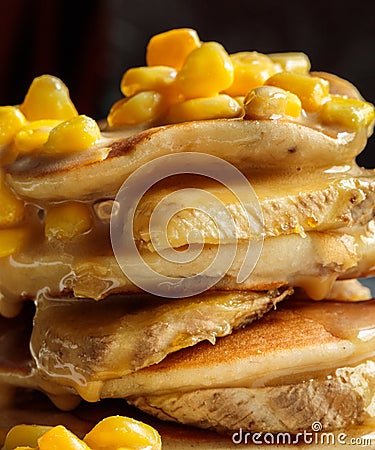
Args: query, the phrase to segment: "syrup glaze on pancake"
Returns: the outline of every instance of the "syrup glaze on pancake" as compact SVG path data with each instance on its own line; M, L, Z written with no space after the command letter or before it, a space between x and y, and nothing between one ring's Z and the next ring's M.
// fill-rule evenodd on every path
M145 129L103 130L101 140L85 153L69 157L25 156L5 168L8 186L25 202L25 219L30 224L31 236L26 246L15 254L1 259L0 266L1 313L11 317L19 312L21 300L37 298L46 288L55 297L70 296L100 299L114 293L126 293L140 291L122 272L114 259L109 234L110 211L105 217L97 212L101 204L110 205L124 180L138 168L159 156L176 153L199 152L221 157L237 166L254 185L264 216L264 231L260 237L273 238L282 235L297 235L303 249L307 246L301 240L311 241L309 233L337 231L338 247L346 247L347 258L337 257L330 244L325 251L323 246L332 239L324 234L318 247L329 258L309 266L310 256L302 251L304 260L298 275L275 272L275 278L264 277L252 278L238 289L262 290L287 284L304 287L312 298L322 298L327 295L335 279L370 275L374 262L372 254L356 250L356 245L348 235L347 228L363 227L355 239L363 232L369 236L366 225L374 216L375 194L374 171L360 169L355 163L355 156L363 149L373 125L353 132L322 124L316 115L308 113L295 121L287 119L246 120L242 119L219 119L188 122ZM218 220L216 228L209 225L204 214L199 215L200 203L195 210L188 209L170 221L168 239L172 248L181 248L188 243L191 230L200 231L204 239L203 259L210 256L220 236L220 245L247 242L255 237L249 229L246 212L222 189L205 183L201 189L211 190L228 207L236 224L234 235L226 234L227 222ZM77 237L73 243L45 238L44 217L57 201L84 201L94 217L92 230ZM166 188L146 196L137 213L133 235L141 253L152 266L155 254L148 232L150 211L163 193L167 194L172 187L167 184ZM333 93L357 98L360 94L345 80L328 75ZM235 289L231 272L217 289ZM286 244L279 241L283 247L268 262L269 268L280 261ZM176 276L188 276L189 272L200 270L199 266L185 268ZM312 287L314 278L327 288L318 293ZM166 264L170 276L178 269Z
M138 134L114 143L114 152L109 152L107 158L93 163L77 164L68 160L51 160L39 159L17 161L8 171L7 181L20 196L40 202L44 200L85 199L114 196L128 176L138 168L157 157L178 152L199 152L223 158L241 170L252 169L281 170L292 173L302 168L315 169L352 163L354 159L363 149L367 141L367 131L363 129L357 133L341 133L336 138L304 125L284 120L247 121L242 119L218 119L209 121L189 122L149 129Z
M169 354L186 347L195 345L202 340L207 340L214 344L217 339L231 333L233 329L242 328L263 316L279 302L292 293L292 289L266 292L236 291L225 292L209 291L193 297L169 301L148 295L135 295L128 299L110 297L99 304L91 300L73 301L65 300L59 301L46 299L38 301L30 345L31 350L39 371L45 378L58 383L76 386L94 380L103 382L107 379L118 378L151 365L157 364Z
M271 386L281 384L287 380L291 383L317 377L323 378L338 367L351 366L368 359L374 359L375 325L375 300L359 303L323 302L301 302L290 300L279 305L276 311L271 311L259 321L220 340L213 346L204 342L193 348L182 350L169 356L157 365L146 368L128 377L123 393L134 390L140 393L186 391L214 387L250 387ZM106 390L111 393L111 386L104 386L104 397ZM197 375L204 373L204 377Z

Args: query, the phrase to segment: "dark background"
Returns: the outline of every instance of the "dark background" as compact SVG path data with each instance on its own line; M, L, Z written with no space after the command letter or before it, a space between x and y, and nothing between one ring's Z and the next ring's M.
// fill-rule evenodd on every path
M70 89L72 99L80 113L99 119L106 116L112 103L121 97L119 86L122 75L127 68L145 64L145 48L150 36L171 28L188 27L195 28L203 41L215 40L221 42L229 53L246 50L255 50L266 53L288 51L303 51L309 55L313 70L322 70L335 73L353 82L367 100L375 104L375 4L374 0L343 2L334 0L297 1L227 0L223 2L208 0L154 0L90 0L0 0L0 105L21 103L32 79L39 74L49 73L60 77ZM375 136L358 159L359 164L369 167L375 167Z

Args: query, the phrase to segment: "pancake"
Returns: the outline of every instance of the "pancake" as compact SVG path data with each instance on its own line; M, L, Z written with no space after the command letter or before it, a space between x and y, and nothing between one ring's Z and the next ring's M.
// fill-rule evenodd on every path
M240 428L248 431L283 432L297 433L307 429L314 421L319 421L325 430L344 429L350 425L364 423L373 423L374 380L374 301L357 305L336 303L324 304L298 303L284 302L277 310L269 313L259 321L244 329L220 340L215 346L203 343L193 350L187 349L172 355L159 364L131 375L131 386L127 392L136 391L130 398L130 402L140 408L161 418L228 433ZM103 395L120 395L120 383L112 382L103 389ZM322 307L325 312L322 318Z
M127 376L126 395L142 394L186 392L213 387L269 387L287 380L295 382L305 381L331 372L339 367L350 366L371 358L373 354L373 323L374 301L356 303L297 301L291 300L280 304L276 310L271 311L260 320L220 340L213 346L207 343L201 343L194 347L177 352L156 365ZM111 386L117 383L108 383L103 392L114 392ZM204 378L196 375L201 371L205 373ZM321 313L323 307L325 312L324 317Z
M287 296L291 294L293 290L273 290L265 293L246 291L216 292L210 291L194 297L171 301L144 295L133 296L129 299L111 297L98 304L90 300L74 301L60 301L44 299L38 302L30 343L32 354L40 375L45 379L62 385L73 386L84 394L86 383L101 382L115 377L119 378L142 368L159 363L170 353L206 340L214 344L218 338L230 334L232 330L242 328L261 317Z
M375 301L356 278L375 275L375 171L358 167L356 160L374 130L374 109L349 82L331 74L310 72L311 64L304 53L262 55L254 51L229 55L219 43L201 43L198 37L176 67L164 67L170 34L163 33L155 38L163 50L155 54L159 65L127 70L121 82L122 98L112 106L106 119L99 122L77 113L61 80L45 75L34 80L21 105L4 107L1 124L4 129L0 150L0 304L0 384L3 397L2 412L12 414L12 394L24 389L41 391L61 410L74 410L69 419L87 402L99 407L113 401L137 407L126 411L159 425L170 447L180 440L179 449L196 444L197 440L208 448L227 448L259 435L265 445L269 436L303 436L307 430L362 435L374 426L375 405ZM243 68L253 85L241 82ZM201 428L203 433L192 438L193 430Z
M367 131L363 130L358 133L341 133L336 137L332 137L320 131L298 123L281 120L276 128L273 120L251 121L233 119L229 120L199 121L154 128L114 142L108 148L108 156L102 160L85 164L67 160L58 161L35 158L14 163L8 170L7 181L16 193L26 198L40 201L47 200L82 199L114 196L126 178L138 168L155 158L179 152L199 152L223 158L232 164L244 170L249 167L268 170L284 168L297 170L304 167L328 167L350 162L362 151L367 141ZM102 144L105 149L106 140Z
M299 433L318 420L326 431L346 429L351 426L370 426L373 419L374 379L375 300L359 303L292 301L280 303L278 307L250 325L212 343L202 342L171 354L158 363L123 376L96 382L64 387L62 380L48 380L26 360L15 359L11 341L3 342L7 349L7 362L2 359L0 381L10 385L31 387L44 391L60 406L71 407L79 401L78 393L93 402L96 394L102 398L122 398L159 418L231 434L241 429L251 432L257 431ZM25 323L27 312L23 318L3 319L20 325ZM82 339L81 353L90 352L86 340ZM65 338L65 345L75 347L68 334ZM46 344L51 336L47 331L44 337ZM107 333L99 328L97 333ZM72 324L72 336L76 333ZM100 371L109 373L104 367ZM72 357L72 369L75 363Z
M7 316L17 315L23 300L34 299L47 290L49 296L102 299L114 293L131 293L147 290L152 293L162 284L144 271L145 263L152 272L156 268L162 276L182 279L198 274L209 264L218 248L231 251L239 243L239 249L230 268L221 267L201 276L197 283L212 278L215 289L245 289L263 291L284 285L303 288L313 298L324 298L336 279L371 276L374 265L371 251L362 250L362 232L368 245L372 240L371 222L374 216L375 194L374 171L357 167L355 158L362 150L372 130L372 123L353 131L322 122L315 114L307 112L294 120L287 118L252 120L245 118L203 120L147 127L125 127L118 129L103 126L98 140L87 151L72 155L54 157L42 152L22 155L4 168L1 181L8 197L16 195L13 214L24 207L20 225L22 239L17 238L16 250L0 259L0 312ZM162 157L183 156L183 165L188 173L166 177L146 191L132 218L132 235L143 264L131 259L121 263L115 249L114 230L118 226L116 217L128 217L130 205L121 196L121 186L137 172L146 180L151 177L152 163ZM46 232L47 217L60 206L70 208L78 207L85 227L73 240ZM236 271L251 243L260 257L257 269L248 277L238 277L245 282L238 287ZM328 79L332 95L361 99L360 95L350 83L337 77L322 73L322 79ZM217 158L223 163L216 168L217 179L199 175L195 155ZM190 264L170 263L170 255L183 254L186 246L203 246L200 258ZM63 235L72 226L76 212L59 215ZM224 163L240 170L240 177L228 183L231 172L223 173ZM310 279L317 279L327 287L317 294L311 287ZM288 249L297 248L294 262ZM159 255L156 250L166 250L167 259ZM137 273L135 278L125 270L125 266ZM246 260L249 274L252 265ZM162 297L172 294L162 291Z
M301 122L286 120L265 120L221 119L195 121L163 126L144 130L136 127L107 131L103 125L102 139L92 148L91 154L55 159L49 159L42 156L38 158L22 158L8 167L7 181L18 195L41 202L47 200L87 199L115 196L126 178L136 170L157 157L182 152L198 152L220 157L242 170L251 169L295 171L302 169L329 167L351 163L363 149L366 144L368 136L372 134L372 125L355 132L345 132L336 128L323 125L311 115ZM362 98L352 84L342 78L319 71L319 77L329 79L332 94L355 98Z
M375 171L344 166L333 171L307 172L298 172L287 177L283 172L251 173L247 179L254 190L255 196L249 195L244 186L236 185L234 192L216 181L202 177L189 175L170 177L154 185L142 198L134 214L134 238L137 243L151 246L150 219L154 228L162 230L166 229L166 239L171 247L176 248L186 245L204 242L208 244L228 243L259 238L259 230L265 238L287 234L303 234L309 231L324 231L364 224L371 220L374 214L375 202ZM257 228L255 222L258 218L248 219L248 215L257 213L259 208L261 212L262 226ZM163 241L154 231L152 238L157 247L162 248ZM220 206L228 211L230 215L219 214L218 210ZM164 218L172 215L166 227ZM158 216L153 218L157 207ZM103 200L104 207L108 200ZM175 210L178 214L171 215ZM259 201L259 207L254 203Z
M190 263L182 264L173 263L166 258L161 259L157 253L144 248L141 252L141 260L128 257L127 269L138 281L141 285L150 289L161 282L159 276L171 277L186 280L187 292L189 292L189 278L202 273L200 277L193 278L195 285L199 282L205 283L211 279L216 280L215 290L249 290L262 291L287 286L303 288L311 298L322 299L327 295L336 279L362 278L371 275L374 267L374 225L372 220L368 225L324 232L308 232L303 236L297 234L283 235L265 239L260 256L251 274L239 284L238 279L248 248L248 242L240 242L236 245L222 245L220 249L235 257L230 267L221 275L221 262L203 275L203 271L213 263L218 251L218 245L205 245L199 256ZM66 297L102 299L111 294L140 292L139 288L133 284L121 269L117 261L111 253L98 256L89 252L93 249L89 238L87 252L82 252L82 246L78 255L73 259L74 253L69 251L57 253L54 247L39 245L33 252L13 256L9 261L1 260L1 270L2 290L4 297L1 303L2 314L9 316L17 314L21 304L19 300L33 298L46 292L52 298ZM165 297L172 293L172 285L158 285L159 292ZM154 271L154 278L144 275L145 264Z

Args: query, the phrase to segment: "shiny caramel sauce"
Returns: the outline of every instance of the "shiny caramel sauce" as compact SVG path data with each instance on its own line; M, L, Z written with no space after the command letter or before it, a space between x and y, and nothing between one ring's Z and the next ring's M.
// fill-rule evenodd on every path
M299 383L313 379L320 380L334 376L338 368L354 367L360 364L375 364L375 300L357 303L298 301L292 299L280 304L276 310L267 314L263 319L253 323L254 333L251 325L244 329L245 337L241 342L241 332L237 332L227 338L221 338L215 347L204 342L202 356L207 352L205 361L196 362L199 367L208 363L207 377L210 369L215 370L215 363L210 360L224 355L227 341L228 349L235 355L241 351L239 379L224 379L217 382L220 387L254 387L275 386ZM105 382L121 378L114 366L102 368L98 380L91 381L91 374L78 373L73 366L66 365L64 376L60 377L62 366L54 368L41 366L41 371L48 373L48 378L73 387L86 401L99 401ZM177 364L182 364L181 369L184 373L184 366L191 356L192 360L198 359L201 345L199 343L197 353L191 350L182 350L165 359L166 364ZM327 332L324 338L317 337L320 347L304 337L304 332L317 333L322 329ZM291 311L293 315L300 315L311 322L308 327L305 322L301 327L295 318L284 315L285 311ZM282 360L272 357L275 347L286 357ZM313 354L309 355L304 351L306 346L310 346L312 351L319 351L320 358ZM213 387L216 387L217 374L213 375ZM86 318L82 317L80 322L84 329ZM294 349L293 334L299 344ZM111 374L107 380L101 379L103 374ZM271 343L266 341L268 335L275 340ZM263 336L263 343L253 341ZM247 348L240 349L245 339ZM103 334L108 334L102 323ZM253 369L251 361L258 368ZM126 375L122 382L126 384ZM190 389L194 388L194 381ZM237 365L234 359L233 366ZM129 380L129 385L134 382Z
M58 296L71 292L74 285L78 296L99 299L116 290L119 282L109 271L104 269L106 262L105 258L114 259L109 234L109 222L114 200L106 198L87 202L91 209L94 222L91 230L71 241L51 240L44 237L44 214L53 203L27 204L26 222L30 228L32 237L26 246L19 253L0 259L0 287L3 297L0 301L0 312L7 316L15 316L21 307L16 303L24 299L36 297L47 290L50 296ZM333 172L321 171L308 174L300 174L290 178L287 183L283 174L254 174L250 180L254 185L260 201L267 201L271 198L274 204L281 204L292 195L297 195L300 190L306 192L307 198L315 190L323 189L330 184L338 184L343 195L342 201L349 203L353 192L358 192L361 197L353 202L362 202L365 197L360 188L361 184L368 181L358 181L358 186L352 183L359 169L353 168L336 168ZM195 182L200 189L209 190L236 213L233 194L220 188L217 183L196 177L180 180L173 177L162 182L160 189L150 191L142 201L135 222L135 238L141 242L148 239L144 231L147 227L147 220L154 204L161 200L163 193L167 194L174 185L179 190ZM339 230L349 220L345 215L345 210L339 204L329 207L329 223L319 223L312 217L307 217L305 225L293 228L289 223L288 214L292 216L294 210L287 211L270 209L271 218L267 232L271 236L286 233L298 234L302 237L306 236L305 226L318 231L326 227ZM326 296L338 275L322 273L319 277L302 274L286 279L292 284L304 287L312 298L320 299ZM366 238L359 235L364 231L359 229L355 238L360 243ZM371 250L374 237L369 233L367 248ZM285 220L285 229L277 228L277 221ZM302 216L308 207L301 199ZM371 254L364 264L364 273L367 264L371 264ZM363 176L371 180L372 172L368 171ZM363 213L366 217L359 220L367 220L367 211L372 208L365 208ZM207 236L208 242L213 237ZM240 216L235 216L240 222ZM175 221L178 226L178 216ZM199 226L199 221L193 226Z
M359 347L363 346L375 353L375 299L369 301L356 303L340 302L324 302L323 304L318 302L298 303L293 303L293 310L305 317L310 318L322 324L324 328L335 336L340 338L349 340Z
M303 374L295 373L295 367L291 367L289 373L284 369L282 377L270 379L266 385L273 386L281 384L302 382L304 378L309 379L322 379L333 375L338 367L354 366L365 361L373 361L375 352L375 300L355 304L334 302L290 301L281 304L278 309L283 310L290 310L294 313L321 324L327 331L336 337L348 342L352 347L350 354L344 361L337 361L333 359L329 361L322 361L322 369L318 367ZM28 304L17 318L11 319L0 318L0 383L2 379L14 382L14 376L30 378L38 376L29 351L28 343L32 325L33 309L32 305ZM77 380L73 369L68 385L76 387L79 394L89 401L99 401L103 382L96 383L86 382L81 375ZM44 387L53 401L61 407L66 408L76 404L71 402L71 394L62 394L58 386L46 382ZM365 425L354 428L353 433L366 432L371 429L371 423L367 421ZM272 321L272 315L277 315L279 310L269 313L268 319ZM288 333L288 322L285 322L285 333ZM82 324L84 329L85 318L82 316ZM304 367L304 361L301 361L301 371ZM277 341L272 344L277 346ZM230 382L227 387L231 387ZM262 326L260 321L258 325Z
M28 345L32 323L25 318L18 303L20 299L33 299L43 295L54 297L66 292L70 293L75 280L77 263L91 263L90 269L95 272L95 258L112 257L108 228L108 203L99 210L90 202L90 206L95 213L95 223L90 231L72 242L47 241L43 233L43 214L52 204L48 202L27 203L26 221L31 230L31 238L23 250L0 261L0 315L13 316L20 313L17 319L22 329L13 326L15 319L0 318L0 374L23 377L36 375ZM353 347L350 357L345 360L345 364L353 365L368 359L373 360L375 351L375 305L374 301L356 304L342 303L295 303L291 306L294 312L319 323L331 334L349 343ZM312 170L299 171L299 167L288 171L288 158L283 161L284 171L276 175L267 170L252 173L254 183L258 185L258 193L262 199L277 198L284 187L286 179L293 178L295 183L289 186L288 195L313 189L340 174L343 179L343 189L350 193L353 188L349 180L345 186L345 176L358 170L351 157L340 165L316 171L312 160ZM127 137L136 130L102 132L102 139L87 152L67 158L32 157L19 160L12 167L13 173L37 172L41 175L64 170L106 160L110 153L110 147L116 139ZM345 144L355 140L355 133L332 126L325 126L319 120L318 114L308 114L304 112L296 121L303 125L323 133ZM323 274L317 277L302 276L287 281L295 282L314 298L325 298L337 276ZM116 281L109 278L104 272L91 279L89 273L85 289L81 289L81 295L96 298L109 294L116 285ZM103 383L91 383L77 374L73 367L68 377L79 393L91 401L99 400ZM338 360L324 361L325 371L316 370L313 374L315 378L326 376L337 368ZM329 226L337 229L346 224L344 216L339 216ZM319 230L319 222L313 215L306 220L310 228ZM299 379L295 374L286 370L282 381ZM56 403L64 404L64 400L53 394L53 387L49 386L51 395ZM305 238L305 230L300 227L293 232ZM367 132L358 141L358 147L365 143ZM289 148L290 157L297 152L297 148ZM271 234L275 236L283 232L275 228ZM369 245L374 244L374 236L368 236ZM374 265L363 270L374 271ZM1 428L3 419L3 414L0 420ZM32 183L38 182L33 178Z
M0 312L7 317L11 317L17 314L20 309L19 301L37 298L45 293L58 297L72 290L71 280L75 277L73 269L82 262L92 261L97 257L111 256L112 252L109 235L109 227L107 219L99 218L93 211L92 216L94 220L91 230L72 240L48 239L44 233L44 216L48 206L44 209L39 206L27 204L26 208L27 212L25 221L30 229L30 238L23 249L15 254L0 259L0 291L3 295L0 299ZM106 282L106 275L102 273L103 285L95 291L99 298L104 290L113 284L110 279ZM92 262L93 268L96 263Z
M356 303L350 302L297 300L293 298L279 305L278 309L290 311L301 316L305 319L309 319L319 324L329 333L336 338L341 339L344 352L331 360L322 360L320 365L312 367L302 362L299 367L291 368L291 372L285 369L267 374L254 381L254 386L274 386L307 381L311 379L323 379L334 376L336 369L342 367L353 367L359 364L365 364L370 362L375 365L375 299Z
M46 180L51 173L63 174L97 162L109 161L116 152L116 141L133 136L135 142L143 128L126 128L117 130L102 130L101 139L87 151L68 156L52 158L42 154L23 157L1 170L13 173L26 174L24 197L26 208L33 211L33 218L25 217L25 223L32 228L31 237L26 246L16 253L0 259L0 312L7 316L16 315L21 307L15 303L25 299L33 299L46 290L52 296L59 296L65 293L72 294L72 287L77 277L77 266L81 268L87 263L86 281L78 281L83 287L74 292L78 296L99 299L115 291L118 281L100 269L95 274L96 259L113 256L109 235L109 216L111 198L80 199L89 205L95 219L94 227L87 233L69 242L46 239L43 233L43 216L55 202L51 198L60 195L55 184ZM300 171L289 164L297 150L292 147L278 170L258 169L246 173L260 201L264 201L271 212L263 234L267 237L283 234L298 234L303 238L309 230L339 229L351 225L353 221L364 222L370 219L370 214L360 208L358 214L364 213L364 217L352 219L351 213L345 205L359 204L366 201L366 192L373 192L373 172L359 169L351 157L345 157L341 166L318 167L317 161L311 161L311 166ZM148 218L154 204L172 189L182 189L185 182L172 177L151 193L149 198L140 205L134 232L136 241L148 244L147 225L143 221ZM364 130L351 131L339 130L331 126L322 126L316 114L303 114L299 120L306 126L335 138L344 144L364 133ZM329 291L337 275L322 274L317 284L316 277L310 278L302 274L296 282L315 298L323 298ZM213 192L223 204L234 210L235 219L240 223L241 219L233 195L218 188L212 181L196 183L199 188ZM27 189L46 182L46 189L51 192L50 200L29 200ZM336 196L340 198L329 208L329 213L318 216L320 203ZM179 234L183 237L171 245L177 248L186 245L186 229ZM211 228L205 218L189 226ZM101 182L99 173L95 172L97 178L93 179L93 193ZM249 239L248 230L240 226L235 230L243 232L242 238ZM129 142L129 149L145 153L146 138L141 151ZM321 190L325 193L319 199L313 198L314 190ZM246 156L238 153L239 166L245 164ZM207 236L207 244L216 244L216 237ZM106 207L97 208L97 202L107 202ZM180 224L184 221L184 217L176 222L177 235ZM297 212L304 216L300 221L294 219ZM285 280L293 284L297 279L292 277ZM326 191L332 185L338 187L331 192ZM225 141L225 127L220 132ZM362 143L353 145L359 151ZM79 178L72 188L79 187ZM301 192L307 195L302 198L298 197ZM120 150L126 154L127 147ZM365 177L365 182L356 178ZM224 125L231 126L230 120ZM305 158L310 158L308 152ZM222 228L227 228L224 222ZM90 269L93 275L90 279Z

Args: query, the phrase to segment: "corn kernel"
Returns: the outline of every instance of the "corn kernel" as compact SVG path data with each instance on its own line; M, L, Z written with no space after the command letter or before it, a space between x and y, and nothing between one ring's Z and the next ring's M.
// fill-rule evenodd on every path
M299 73L303 74L307 74L310 70L311 66L310 61L307 55L301 52L287 52L285 53L278 53L268 54L269 58L277 65L279 66L282 71Z
M12 144L11 144L5 147L1 148L0 149L0 167L2 167L12 163L16 160L18 156L18 152L14 145Z
M179 70L183 65L187 56L196 48L200 47L201 43L198 35L195 30L188 28L182 28L180 29L174 29L156 35L151 38L146 49L146 62L148 66L158 66L162 65L172 67Z
M70 98L68 89L65 85L59 78L49 75L43 75L34 79L31 84L23 102L20 108L23 113L29 121L44 119L68 120L78 115L77 111Z
M234 99L238 102L241 107L245 106L244 105L245 96L235 96Z
M0 145L7 145L11 143L15 134L19 131L26 122L26 119L22 113L17 107L11 106L0 106Z
M51 130L47 141L43 148L43 152L54 155L61 155L78 152L86 150L98 140L100 139L101 135L100 130L96 122L88 116L81 115L61 123Z
M178 85L186 99L192 98L205 97L213 96L226 89L233 83L234 72L233 65L229 56L223 46L216 42L206 42L200 47L192 51L188 56L183 66L177 76Z
M174 88L174 83L176 78L177 72L175 69L164 66L154 66L150 67L142 67L132 68L126 71L121 82L121 90L124 95L128 97L143 91L156 91L163 94L171 92Z
M146 424L131 418L120 416L112 416L104 419L95 426L84 438L84 442L90 446L92 450L116 450L120 448L133 449L144 449L161 450L161 438L157 431L152 427Z
M0 227L7 227L12 226L18 223L23 219L24 213L24 202L16 196L6 184L0 172Z
M264 54L253 51L251 52L241 52L229 55L231 59L234 69L234 79L232 85L224 91L233 97L246 95L253 88L263 85L265 81L278 71L270 58Z
M315 112L321 107L323 103L329 99L329 82L321 78L297 73L287 72L281 72L274 75L264 83L271 86L279 87L285 90L287 90L295 94L300 98L303 108L308 112Z
M261 86L249 92L244 101L245 119L252 119L256 120L278 118L287 116L298 117L301 112L301 100L294 94L285 90L271 86Z
M17 425L10 429L7 434L4 444L4 450L13 450L17 447L35 448L38 444L38 438L51 429L53 428L49 426L29 425L25 425Z
M30 122L29 124L25 126L15 135L13 144L15 148L19 154L24 154L29 153L35 151L41 151L43 146L47 141L49 137L50 131L59 124L62 122L58 120L49 120L45 119Z
M59 425L54 427L42 435L38 440L38 446L39 450L90 450L87 444L80 439L74 434L63 426Z
M336 96L332 96L330 101L326 102L321 109L319 113L321 119L323 123L342 126L352 130L359 130L360 128L367 127L374 121L374 106L370 103L361 100Z
M161 94L154 91L147 91L138 93L131 97L120 100L113 105L107 118L108 123L110 127L117 127L131 125L136 125L144 123L152 123L158 120L165 111L166 109L166 105Z
M19 226L21 227L10 228L8 229L0 229L0 258L9 256L16 253L22 249L27 242L29 237L29 232L27 228Z
M191 99L174 105L170 108L166 121L168 123L184 122L188 121L214 119L239 117L243 114L243 109L237 101L228 95L222 94L212 97Z
M45 222L45 234L47 238L51 239L68 240L83 234L91 230L93 223L92 215L90 209L86 204L78 202L64 202L51 207L46 211Z

